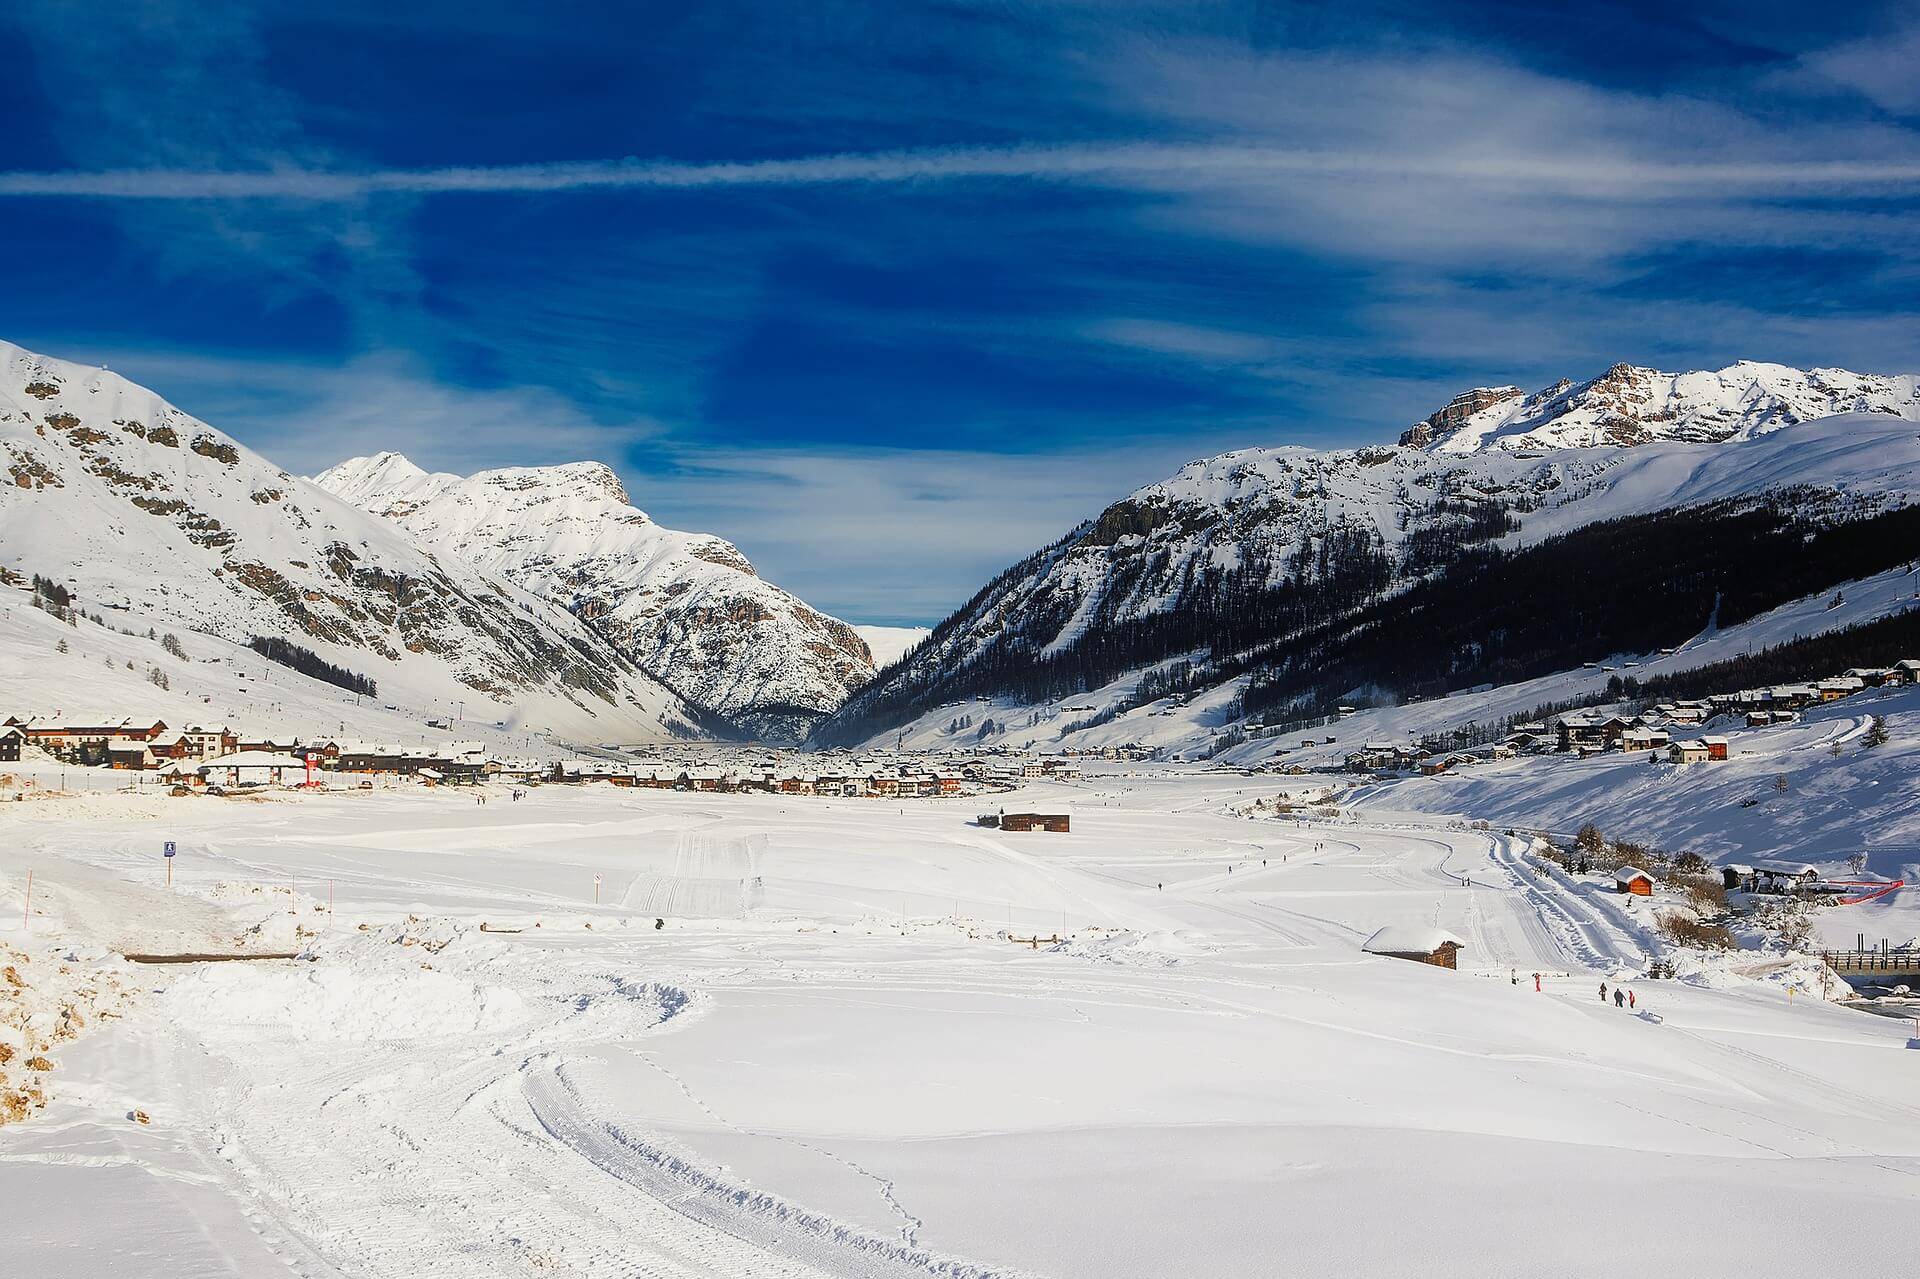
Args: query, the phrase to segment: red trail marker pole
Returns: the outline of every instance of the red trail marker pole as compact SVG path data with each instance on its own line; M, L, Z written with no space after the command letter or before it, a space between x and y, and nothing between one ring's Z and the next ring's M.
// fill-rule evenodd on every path
M33 879L33 872L30 868L27 873L25 896L23 907L23 932L30 931L30 908Z

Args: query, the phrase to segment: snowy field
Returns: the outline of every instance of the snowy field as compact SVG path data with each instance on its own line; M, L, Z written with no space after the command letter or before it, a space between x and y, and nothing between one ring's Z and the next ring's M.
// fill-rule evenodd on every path
M8 1206L10 1271L43 1279L85 1276L707 1276L1616 1275L1656 1265L1692 1276L1881 1272L1907 1258L1920 1155L1911 1026L1796 997L1766 971L1709 985L1637 980L1646 931L1611 899L1566 891L1524 867L1517 841L1431 816L1303 821L1236 816L1255 800L1325 781L1161 772L1102 776L993 803L1072 804L1072 835L999 833L970 824L980 801L836 801L539 787L526 799L406 790L247 801L99 795L6 805L0 813L0 946L23 981L32 1037L64 1002L92 1011L84 1032L52 1044L46 1111L0 1130L0 1201ZM1466 942L1458 973L1361 954L1360 941L1387 923L1445 927ZM131 967L109 952L232 950L304 951L300 960ZM1600 1003L1595 987L1625 976L1638 1011ZM170 891L159 852L164 838L180 847Z

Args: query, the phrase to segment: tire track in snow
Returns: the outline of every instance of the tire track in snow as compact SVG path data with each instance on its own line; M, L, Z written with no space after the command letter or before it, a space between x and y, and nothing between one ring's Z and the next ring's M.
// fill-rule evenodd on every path
M849 1224L727 1179L646 1137L593 1114L564 1063L531 1071L521 1087L533 1115L553 1140L663 1206L751 1246L762 1247L850 1279L1021 1279L1029 1273L941 1256L906 1242L877 1237Z

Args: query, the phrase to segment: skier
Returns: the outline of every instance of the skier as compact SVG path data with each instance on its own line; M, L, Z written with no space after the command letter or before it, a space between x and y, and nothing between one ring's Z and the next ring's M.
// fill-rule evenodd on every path
M1637 1004L1637 1000L1634 992L1629 989L1628 996L1628 1006L1629 1010L1634 1010Z
M1623 989L1616 988L1614 992L1614 1001L1617 1008L1625 1007L1625 998Z
M1600 983L1599 990L1599 996L1603 1004L1607 1001L1609 990L1604 980Z
M1518 983L1517 970L1510 970L1510 980L1511 984L1517 987Z
M1533 978L1535 985L1536 993L1540 993L1542 988L1541 985L1541 974L1535 971Z

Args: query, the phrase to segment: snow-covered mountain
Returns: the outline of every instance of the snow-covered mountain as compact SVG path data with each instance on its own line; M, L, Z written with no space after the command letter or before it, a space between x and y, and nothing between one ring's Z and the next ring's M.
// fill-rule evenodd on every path
M586 625L541 599L458 560L424 553L394 526L269 463L226 435L116 374L0 345L0 525L0 566L67 585L82 610L112 612L116 625L188 629L242 644L260 636L289 639L334 665L377 681L381 701L540 728L598 742L696 735L711 718L640 670ZM47 706L62 704L59 690L48 689Z
M874 666L868 647L856 631L761 578L738 548L716 536L665 529L633 505L613 471L598 463L490 470L467 476L426 472L395 452L346 460L315 478L320 487L396 524L422 548L470 562L577 614L663 683L765 737L794 739L872 677Z
M1710 508L1705 534L1749 527L1798 555L1794 529L1886 518L1920 487L1917 381L1743 363L1721 373L1654 374L1621 366L1583 385L1526 397L1509 389L1470 391L1391 448L1242 450L1195 462L1122 500L997 578L819 731L821 743L861 740L920 717L970 727L974 714L954 714L961 701L990 698L1017 717L1103 709L1076 695L1118 682L1149 694L1181 696L1237 681L1249 697L1221 698L1214 726L1225 729L1264 696L1277 719L1328 701L1397 697L1416 662L1396 657L1394 673L1354 666L1354 655L1382 643L1382 628L1407 627L1398 650L1425 661L1420 678L1435 684L1451 669L1462 688L1485 679L1531 678L1542 661L1597 643L1643 620L1683 637L1714 608L1724 586L1747 614L1785 602L1788 579L1821 585L1889 567L1916 552L1868 540L1855 552L1824 552L1782 566L1748 591L1738 549L1721 553L1722 564L1697 562L1707 542L1680 509ZM1503 558L1551 540L1583 537L1580 548L1551 551L1592 579L1592 608L1571 601L1559 634L1525 634L1499 610L1515 601L1487 597ZM1481 609L1491 634L1462 637L1457 653L1422 652L1446 641L1438 619Z
M1775 364L1742 361L1723 369L1672 374L1621 363L1580 384L1565 380L1530 394L1515 386L1473 388L1401 434L1400 445L1449 454L1464 454L1496 448L1521 451L1606 445L1631 446L1657 441L1716 442L1745 439L1800 422L1847 412L1873 412L1920 419L1920 377L1864 375L1838 369L1801 370Z

